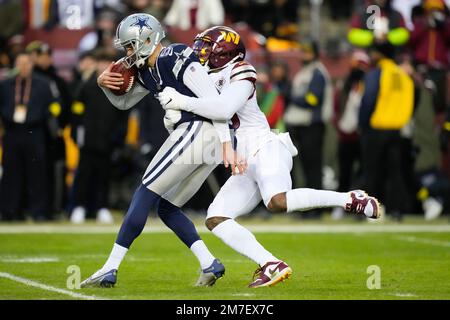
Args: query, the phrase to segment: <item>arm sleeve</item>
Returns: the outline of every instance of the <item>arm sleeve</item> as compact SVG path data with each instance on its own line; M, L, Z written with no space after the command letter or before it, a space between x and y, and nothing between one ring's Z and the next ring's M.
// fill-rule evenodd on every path
M109 100L117 109L122 110L127 110L135 105L145 96L150 92L145 88L137 81L129 92L121 96L118 96L112 93L109 89L102 87L101 88Z
M203 66L198 62L193 62L189 64L189 68L186 69L183 75L183 82L196 96L200 98L209 97L219 97L219 93L217 91ZM214 126L218 132L221 142L231 141L231 138L228 125L228 121L218 120L213 120L212 118ZM213 104L208 107L211 109L215 108ZM197 112L191 111L195 113Z
M191 97L187 98L186 106L186 110L213 120L229 120L246 102L253 92L253 84L249 81L237 81L232 83L223 90L221 94L214 97L196 98Z

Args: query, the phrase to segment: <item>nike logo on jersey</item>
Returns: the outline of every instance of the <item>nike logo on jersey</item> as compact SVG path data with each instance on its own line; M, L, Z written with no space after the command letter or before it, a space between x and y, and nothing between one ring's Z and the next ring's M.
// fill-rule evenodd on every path
M166 102L164 106L167 106L171 101L172 103L172 98L170 98L170 100Z
M220 93L223 88L226 82L225 78L223 77L222 77L216 81L215 84L215 85Z

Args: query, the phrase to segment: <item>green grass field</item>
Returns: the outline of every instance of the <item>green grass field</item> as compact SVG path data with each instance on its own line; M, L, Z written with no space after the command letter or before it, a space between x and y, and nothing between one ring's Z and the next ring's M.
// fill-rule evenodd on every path
M67 268L72 265L80 266L82 280L101 266L107 257L114 241L118 226L110 227L98 227L93 224L74 228L65 224L56 223L52 225L0 225L0 299L165 299L169 300L188 299L357 299L450 299L450 228L446 220L427 229L414 232L399 228L423 225L417 224L387 224L393 230L383 230L387 225L372 225L368 223L332 224L322 223L317 226L299 221L282 221L283 225L294 230L277 229L279 221L262 222L258 224L245 220L243 224L257 229L258 225L267 226L274 232L256 232L257 239L278 257L285 260L293 269L293 277L287 281L270 288L247 289L256 265L246 258L234 252L213 235L206 232L200 233L212 252L226 265L226 275L212 288L194 288L199 268L197 261L188 249L171 233L167 232L160 226L155 229L153 222L148 225L156 231L142 234L136 241L119 270L117 286L111 289L67 289ZM381 271L381 288L369 290L366 285L368 277L367 268L372 265L378 266ZM318 227L318 231L312 231L307 227Z

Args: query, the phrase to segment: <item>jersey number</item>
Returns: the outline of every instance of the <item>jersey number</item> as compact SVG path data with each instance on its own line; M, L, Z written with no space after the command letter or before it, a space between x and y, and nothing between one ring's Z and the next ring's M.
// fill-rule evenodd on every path
M160 52L160 57L171 56L172 56L173 52L173 48L172 47L168 47L164 49L163 49L161 53Z

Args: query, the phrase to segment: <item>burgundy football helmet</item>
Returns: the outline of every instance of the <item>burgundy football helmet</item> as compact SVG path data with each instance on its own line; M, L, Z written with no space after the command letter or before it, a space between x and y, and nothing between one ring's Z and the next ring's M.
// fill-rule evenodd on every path
M243 42L239 34L234 30L225 26L217 26L209 28L195 37L194 42L193 49L195 53L199 58L202 65L207 65L211 69L215 69L222 68L233 62L240 61L245 58L246 50Z

